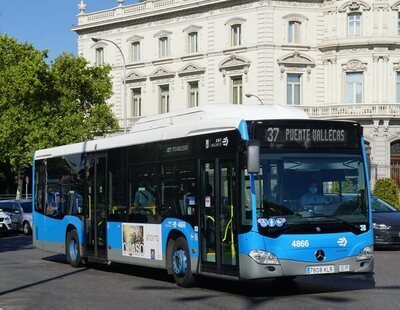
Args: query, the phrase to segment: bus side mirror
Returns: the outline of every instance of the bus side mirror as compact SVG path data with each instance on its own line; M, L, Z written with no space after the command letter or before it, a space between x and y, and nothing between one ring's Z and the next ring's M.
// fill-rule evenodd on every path
M247 148L247 167L248 173L257 174L260 172L260 142L257 140L253 139L248 141Z

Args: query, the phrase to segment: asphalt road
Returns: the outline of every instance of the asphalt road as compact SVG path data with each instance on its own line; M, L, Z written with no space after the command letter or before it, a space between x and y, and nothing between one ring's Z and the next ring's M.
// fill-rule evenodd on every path
M161 309L199 309L203 310L214 309L347 309L400 309L400 251L375 251L375 273L373 278L358 276L346 276L340 275L299 277L289 283L281 283L274 281L243 282L209 279L203 279L198 287L183 289L176 286L171 277L161 270L120 265L103 266L99 265L91 265L87 268L74 269L67 264L63 255L54 255L35 249L32 245L30 237L16 235L0 238L0 310L17 309Z

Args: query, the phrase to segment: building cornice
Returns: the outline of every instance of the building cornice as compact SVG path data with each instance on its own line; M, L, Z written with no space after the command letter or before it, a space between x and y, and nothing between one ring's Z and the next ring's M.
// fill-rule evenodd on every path
M242 0L238 1L228 0L151 0L124 6L120 6L106 10L90 13L86 13L82 9L78 15L78 24L73 26L71 29L79 34L88 31L93 31L94 29L108 27L131 22L138 22L147 20L151 18L163 19L165 15L172 15L176 16L179 12L187 12L191 10L198 11L203 8L207 8L211 15L213 13L211 7L215 7L228 6L238 10L242 7L246 7L250 4L255 7L266 6L275 6L306 7L315 6L322 7L325 0L306 0L288 1L266 0Z
M336 50L352 48L369 48L377 46L400 46L400 37L396 36L369 36L371 37L363 36L358 37L350 37L338 39L328 40L324 40L318 45L318 49L323 52L331 50Z
M186 11L192 9L198 10L203 7L232 2L232 0L154 0L152 1L147 1L125 6L118 7L107 10L100 11L92 13L83 13L78 15L78 24L72 27L72 30L78 33L78 34L86 30L134 21L140 20L156 16L158 19L164 15L173 13L175 16L178 11ZM242 1L245 2L253 2L257 3L260 1Z

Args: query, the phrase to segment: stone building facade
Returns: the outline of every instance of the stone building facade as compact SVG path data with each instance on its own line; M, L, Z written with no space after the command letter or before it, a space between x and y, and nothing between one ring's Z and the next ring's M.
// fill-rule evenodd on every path
M138 117L179 110L187 107L218 102L230 102L234 104L265 104L296 105L305 110L311 118L354 120L362 123L366 140L370 147L372 163L372 178L397 177L397 167L400 162L400 1L390 0L299 0L295 1L255 0L149 0L126 6L123 0L117 0L117 6L100 12L87 13L83 0L79 5L78 23L72 28L78 35L78 53L94 65L111 64L114 94L110 101L122 127L132 125Z

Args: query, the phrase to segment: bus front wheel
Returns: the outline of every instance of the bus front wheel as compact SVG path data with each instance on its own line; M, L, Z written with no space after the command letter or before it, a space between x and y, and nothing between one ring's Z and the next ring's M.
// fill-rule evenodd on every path
M73 268L74 267L79 267L83 265L83 259L80 252L80 247L79 238L76 230L74 229L70 231L69 231L67 235L66 246L66 250L67 260Z
M194 285L195 281L194 275L191 271L190 252L185 238L179 236L174 243L173 247L171 260L173 275L174 279L178 286L185 287L189 287Z

